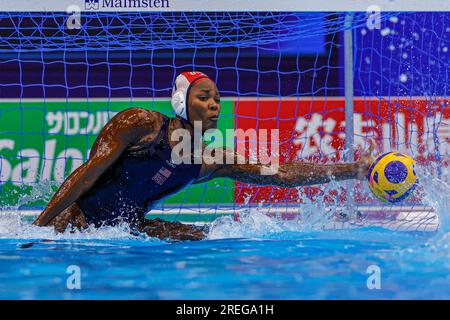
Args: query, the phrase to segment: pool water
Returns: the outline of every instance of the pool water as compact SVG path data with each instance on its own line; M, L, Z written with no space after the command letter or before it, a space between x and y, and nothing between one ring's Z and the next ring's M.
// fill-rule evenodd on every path
M222 239L193 242L168 243L138 239L102 240L98 239L60 240L30 244L31 239L0 239L0 298L5 299L367 299L435 299L450 298L450 233L430 235L402 233L394 234L390 231L371 229L362 229L357 231L279 234L271 239ZM368 289L367 282L370 275L366 271L370 265L379 265L381 289ZM71 264L79 267L81 289L67 289L67 281L71 274L66 271Z
M126 226L55 235L51 228L39 228L15 215L0 217L0 299L7 299L450 299L450 256L449 199L448 184L428 185L431 191L429 201L439 214L441 224L437 232L398 232L374 227L329 231L286 227L274 218L252 214L252 219L237 221L227 217L213 223L209 238L203 241L169 243L142 236L131 236Z

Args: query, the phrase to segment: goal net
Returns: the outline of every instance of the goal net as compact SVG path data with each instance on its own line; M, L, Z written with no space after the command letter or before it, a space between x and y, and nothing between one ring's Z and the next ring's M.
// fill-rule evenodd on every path
M251 142L261 145L257 136L240 138L225 136L226 129L279 129L279 163L299 160L326 163L343 161L345 142L345 59L344 32L350 30L352 37L354 146L366 147L368 137L376 140L382 152L397 150L409 153L423 166L435 163L436 176L442 176L449 159L450 113L448 97L450 16L446 13L383 13L373 19L364 13L339 13L277 12L83 12L76 16L63 12L0 12L0 210L41 210L61 182L87 159L91 146L104 125L116 113L129 107L141 107L174 116L169 100L174 80L179 73L192 70L202 71L216 81L222 97L222 113L217 127L224 135L213 144L236 148L245 144L244 153L247 157ZM309 219L313 210L329 212L326 225L332 228L381 224L396 229L419 230L436 230L438 222L437 217L420 193L398 206L383 206L369 194L365 183L358 183L351 195L360 213L354 221L344 215L331 219L347 201L348 193L344 183L302 188L279 188L271 186L256 186L220 178L203 184L193 184L164 200L149 214L188 222L210 221L223 214L238 216L256 207L270 215L281 215L283 219Z

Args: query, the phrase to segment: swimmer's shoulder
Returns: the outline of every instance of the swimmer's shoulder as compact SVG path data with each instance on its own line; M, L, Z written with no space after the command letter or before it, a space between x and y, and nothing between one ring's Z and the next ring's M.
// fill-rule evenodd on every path
M162 114L156 111L148 110L142 108L134 107L133 108L129 108L119 112L112 118L108 124L114 131L121 131L123 130L128 132L133 131L141 131L146 134L153 132L159 131L164 117Z
M93 150L106 141L115 141L123 143L129 146L144 143L153 139L158 134L161 129L164 116L158 112L139 108L128 108L116 114L104 127L94 143Z

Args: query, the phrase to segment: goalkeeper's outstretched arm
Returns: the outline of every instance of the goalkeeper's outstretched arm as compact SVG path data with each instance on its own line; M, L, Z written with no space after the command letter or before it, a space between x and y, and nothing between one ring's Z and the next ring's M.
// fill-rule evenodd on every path
M203 181L219 177L227 177L241 182L259 185L269 185L281 187L290 187L305 186L326 183L332 180L338 181L352 179L363 179L366 177L369 167L373 160L372 155L374 148L374 142L371 141L369 149L366 153L364 153L359 161L351 163L333 164L317 164L298 161L282 164L276 167L271 167L260 164L235 164L217 165L205 171L205 179L200 180Z

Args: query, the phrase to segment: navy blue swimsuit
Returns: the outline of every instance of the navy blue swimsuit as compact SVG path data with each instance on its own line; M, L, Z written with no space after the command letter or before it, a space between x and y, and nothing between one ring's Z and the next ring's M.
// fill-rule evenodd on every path
M171 162L171 149L168 137L169 117L163 116L162 127L157 137L149 145L136 150L126 150L120 157L96 182L93 187L82 196L76 202L85 215L87 223L93 224L97 227L104 225L113 225L122 220L129 223L137 222L143 218L146 212L159 200L180 190L193 181L199 176L201 164L183 164L176 165Z

